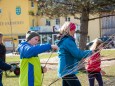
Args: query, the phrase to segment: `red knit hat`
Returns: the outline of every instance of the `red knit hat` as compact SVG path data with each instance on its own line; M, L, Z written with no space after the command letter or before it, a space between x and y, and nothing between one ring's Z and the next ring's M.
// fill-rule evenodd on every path
M76 29L76 25L74 23L70 23L69 28L70 26L70 31L75 30Z

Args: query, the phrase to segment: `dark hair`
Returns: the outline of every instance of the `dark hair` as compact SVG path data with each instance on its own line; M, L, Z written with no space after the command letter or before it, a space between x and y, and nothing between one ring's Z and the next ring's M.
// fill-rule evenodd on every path
M3 35L0 31L0 36L4 36Z
M26 40L28 41L34 37L37 36L39 37L39 33L32 31L28 31L26 35Z

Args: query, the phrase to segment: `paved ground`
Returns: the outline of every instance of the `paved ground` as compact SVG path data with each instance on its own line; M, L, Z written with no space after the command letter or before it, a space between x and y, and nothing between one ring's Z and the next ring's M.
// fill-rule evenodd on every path
M105 58L107 59L102 59L102 67L113 65L115 65L115 58L109 59Z

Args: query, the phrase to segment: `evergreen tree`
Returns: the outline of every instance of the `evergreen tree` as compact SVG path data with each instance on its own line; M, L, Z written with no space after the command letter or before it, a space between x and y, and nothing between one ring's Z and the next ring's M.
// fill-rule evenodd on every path
M45 15L49 17L50 18L61 17L71 15L80 20L80 45L79 45L81 49L85 49L86 44L87 40L88 30L88 22L91 20L97 19L105 17L114 16L114 14L111 13L115 13L114 12L115 8L115 0L37 0L38 2L38 14L41 15ZM90 20L89 15L96 15L96 13L98 17L91 19ZM106 12L110 12L111 14L112 15L108 15L104 16L102 14ZM75 15L78 14L78 16Z

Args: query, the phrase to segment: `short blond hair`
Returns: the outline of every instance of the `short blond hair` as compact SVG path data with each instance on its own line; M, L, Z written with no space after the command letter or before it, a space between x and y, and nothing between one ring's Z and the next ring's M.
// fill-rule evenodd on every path
M64 35L70 34L69 33L70 30L69 26L70 22L65 22L61 28L59 30L60 33Z
M65 22L61 28L59 29L60 33L61 34L65 35L69 35L69 32L76 29L76 25L74 23L70 22Z

